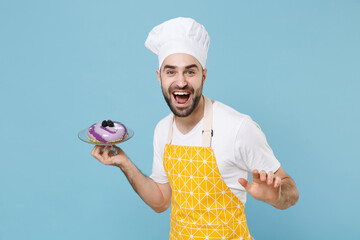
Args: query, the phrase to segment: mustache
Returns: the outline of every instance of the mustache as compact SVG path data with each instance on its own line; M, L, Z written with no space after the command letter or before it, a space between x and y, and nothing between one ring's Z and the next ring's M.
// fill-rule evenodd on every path
M178 91L176 90L183 91L188 91L192 93L194 93L194 89L188 86L186 86L182 88L177 87L173 87L169 88L169 93L172 93L174 91Z

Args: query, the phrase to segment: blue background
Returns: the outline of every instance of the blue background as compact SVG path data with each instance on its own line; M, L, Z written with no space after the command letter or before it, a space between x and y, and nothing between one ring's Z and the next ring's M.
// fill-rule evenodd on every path
M283 211L249 198L246 209L250 231L256 239L359 239L359 145L360 35L360 1L169 1L39 1L0 0L0 130L0 239L168 239L169 211L156 215L135 193L119 169L102 165L90 156L91 145L81 142L77 137L78 131L104 119L120 120L135 131L134 139L121 145L133 162L147 175L151 174L153 129L158 121L169 113L156 78L157 58L143 46L149 30L167 19L180 16L192 17L205 26L211 37L211 41L207 64L208 76L203 92L209 97L227 104L241 112L250 115L262 128L270 145L286 171L294 178L300 193L300 201L295 206Z

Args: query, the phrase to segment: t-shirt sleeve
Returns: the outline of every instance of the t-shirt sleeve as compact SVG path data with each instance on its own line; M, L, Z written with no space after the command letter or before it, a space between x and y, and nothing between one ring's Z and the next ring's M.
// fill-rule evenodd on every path
M160 135L161 137L161 132L159 128L158 124L155 129L153 141L153 150L154 154L153 161L152 173L149 177L158 183L167 183L169 182L163 165L163 153L165 145L161 142Z
M280 168L280 163L275 156L272 150L268 144L265 135L262 131L258 124L254 122L251 118L246 118L243 122L239 129L236 137L235 146L235 154L239 154L240 159L244 162L247 168L250 172L256 169L259 171L263 170L267 172L271 171L275 172Z

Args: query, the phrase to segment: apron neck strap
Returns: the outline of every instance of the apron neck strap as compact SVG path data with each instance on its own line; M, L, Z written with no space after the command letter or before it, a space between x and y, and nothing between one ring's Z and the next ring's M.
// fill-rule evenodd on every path
M211 142L213 134L212 126L213 118L213 114L212 101L206 97L204 95L204 112L202 136L202 146L205 147L211 147ZM171 144L173 133L174 116L173 115L169 130L168 138L167 140L167 144Z
M204 104L204 119L203 123L202 140L202 146L205 147L210 147L213 134L212 124L213 122L213 112L212 101L206 97L204 96L205 103Z

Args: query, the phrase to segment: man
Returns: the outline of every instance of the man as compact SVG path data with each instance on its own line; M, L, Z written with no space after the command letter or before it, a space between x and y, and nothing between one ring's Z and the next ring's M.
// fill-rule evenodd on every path
M206 61L209 42L209 37L204 27L191 18L176 18L165 22L156 27L150 32L145 44L148 49L159 56L159 69L157 75L165 99L172 113L160 121L156 127L154 137L154 158L152 175L148 178L141 173L121 149L117 147L119 154L112 156L108 147L102 154L102 146L95 146L91 154L104 164L117 166L122 170L137 193L153 209L159 213L165 211L171 205L171 222L170 239L251 239L247 225L244 210L247 192L257 200L264 201L280 209L285 209L297 203L299 195L294 182L286 173L274 155L258 125L248 117L217 101L212 101L201 94L207 76ZM253 182L249 184L248 179L252 171Z

